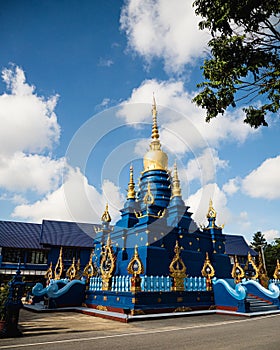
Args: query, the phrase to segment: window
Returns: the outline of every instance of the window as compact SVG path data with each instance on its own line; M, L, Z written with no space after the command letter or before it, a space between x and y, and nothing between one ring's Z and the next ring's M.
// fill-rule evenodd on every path
M44 251L39 251L33 250L35 251L29 251L27 252L27 256L26 263L37 264L46 264L47 262L47 253Z
M18 263L20 258L21 263L22 261L23 263L23 259L24 255L22 250L18 249L7 248L3 248L2 253L3 258L2 259L3 262L16 263Z

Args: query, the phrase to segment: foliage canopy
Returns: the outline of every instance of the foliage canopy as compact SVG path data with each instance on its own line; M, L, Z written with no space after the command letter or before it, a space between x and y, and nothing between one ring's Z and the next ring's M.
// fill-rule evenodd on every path
M208 43L211 52L210 57L205 59L202 69L205 81L197 86L204 89L194 97L194 102L207 111L206 121L210 121L214 117L225 112L228 107L235 107L239 101L248 107L244 109L246 116L244 122L255 128L268 125L265 117L268 112L276 113L280 108L280 58L279 54L280 42L280 0L194 0L195 14L202 16L203 20L199 24L200 29L209 28L212 38Z

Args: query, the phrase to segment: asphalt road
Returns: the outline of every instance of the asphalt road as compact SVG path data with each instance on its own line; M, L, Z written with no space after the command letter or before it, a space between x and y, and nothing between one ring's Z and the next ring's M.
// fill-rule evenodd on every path
M22 309L20 316L20 325L24 335L20 338L0 339L0 349L40 349L79 350L96 349L109 350L126 349L158 349L162 350L169 349L205 349L209 350L216 349L251 349L280 350L280 334L279 330L280 320L280 314L253 318L245 318L222 315L191 316L156 320L139 321L126 324L71 312L65 313L60 312L44 314L37 314Z

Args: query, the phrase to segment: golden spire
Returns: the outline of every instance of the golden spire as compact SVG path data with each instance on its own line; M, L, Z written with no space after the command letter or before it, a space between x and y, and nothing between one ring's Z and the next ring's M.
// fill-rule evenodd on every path
M209 206L208 212L207 214L207 218L216 218L216 212L214 208L213 207L213 203L211 198L210 197Z
M111 217L108 210L108 203L106 203L105 211L104 212L101 218L102 223L103 222L107 222L107 223L111 222Z
M135 189L135 185L133 177L133 167L131 164L130 169L130 182L129 180L128 188L127 199L135 199L135 194L136 196Z
M168 166L168 158L166 154L166 153L161 150L161 144L159 138L159 133L157 123L157 112L155 98L153 95L152 115L153 117L152 136L152 140L150 144L150 150L145 154L144 159L144 171L153 170L167 170Z
M178 175L177 165L175 161L174 166L174 174L172 184L172 197L181 197L182 195L181 190L180 183Z
M159 135L157 123L157 114L156 103L154 95L153 96L152 114L153 118L152 135L152 139L155 140L159 139Z

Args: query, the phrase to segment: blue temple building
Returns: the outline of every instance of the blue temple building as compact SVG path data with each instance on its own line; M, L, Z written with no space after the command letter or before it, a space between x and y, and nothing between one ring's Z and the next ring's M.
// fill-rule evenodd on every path
M187 274L193 276L199 276L207 253L216 272L216 275L222 278L230 276L232 266L229 258L225 251L225 243L226 239L221 227L216 224L216 213L211 200L207 214L208 226L200 230L192 218L192 214L182 199L180 184L176 163L172 172L169 170L167 154L162 150L157 122L157 113L156 104L154 99L152 110L153 121L150 148L143 158L143 170L141 174L138 191L136 190L134 180L133 167L131 166L126 202L121 210L121 217L116 223L113 230L109 229L110 217L107 207L102 217L102 227L97 230L95 240L99 243L95 244L96 263L99 264L101 260L102 247L106 242L109 233L116 258L116 275L128 275L127 265L133 256L136 247L146 275L170 275L169 267L174 255L174 248L177 241L181 249L181 257L187 269Z

